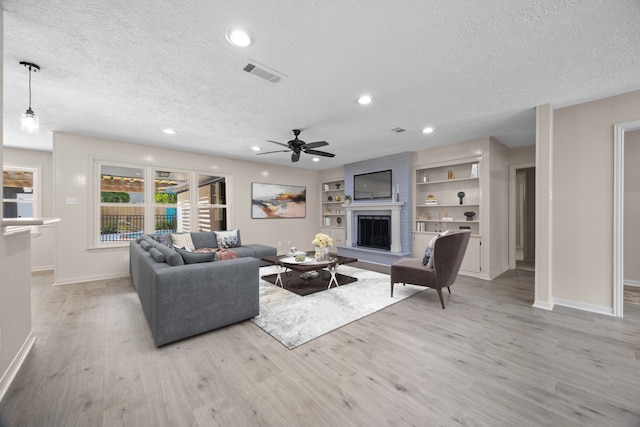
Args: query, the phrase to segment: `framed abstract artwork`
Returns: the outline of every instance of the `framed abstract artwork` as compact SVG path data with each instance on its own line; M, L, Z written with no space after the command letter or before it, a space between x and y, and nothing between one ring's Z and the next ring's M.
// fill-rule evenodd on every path
M299 186L259 183L252 183L252 219L258 219L281 218L306 218L306 187Z

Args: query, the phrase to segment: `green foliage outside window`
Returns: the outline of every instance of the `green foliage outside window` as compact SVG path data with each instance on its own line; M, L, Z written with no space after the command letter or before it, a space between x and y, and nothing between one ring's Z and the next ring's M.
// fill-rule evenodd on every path
M177 195L173 193L155 193L155 203L158 204L176 204L177 202Z
M130 195L125 192L102 192L100 197L102 203L130 203Z

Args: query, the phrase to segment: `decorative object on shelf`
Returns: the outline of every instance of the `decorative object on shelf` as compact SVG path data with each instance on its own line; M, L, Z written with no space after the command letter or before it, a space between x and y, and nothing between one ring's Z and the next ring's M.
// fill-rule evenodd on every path
M344 202L345 205L349 205L351 202L351 196L349 195L345 195L344 198L345 199Z
M324 184L323 187L324 191L329 191L329 184Z
M462 191L461 191L457 193L457 197L459 198L459 204L463 204L463 198L465 197L465 193Z
M329 247L333 246L333 239L326 234L322 233L318 233L312 241L312 245L314 245L315 249L315 257L316 261L327 261L329 258Z
M475 163L471 165L471 176L472 178L476 178L479 176L478 173L478 163Z
M454 169L453 171L453 169L449 169L448 172L448 180L451 180L455 179Z
M337 183L335 184L336 188L336 189L340 189L341 185L341 183Z
M462 225L464 226L459 226L459 229L465 230L467 229L471 229L471 227L470 226L466 226Z
M330 214L331 214L331 209L327 209L326 208L325 213Z
M252 219L275 218L306 218L306 187L299 186L259 183L254 182L252 185Z
M472 221L474 216L476 215L475 212L469 211L463 213L466 217L467 222L468 221Z
M341 224L342 223L342 219L341 217L337 217L336 220L337 224Z
M330 202L333 201L333 197L332 196L328 196L327 200Z
M342 198L338 195L336 195L334 200L337 202L339 202L341 199Z

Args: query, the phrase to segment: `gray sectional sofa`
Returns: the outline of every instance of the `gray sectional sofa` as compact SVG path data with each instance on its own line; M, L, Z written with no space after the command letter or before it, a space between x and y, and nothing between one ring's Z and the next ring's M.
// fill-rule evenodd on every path
M188 254L171 247L168 235L144 235L130 243L130 274L152 332L156 347L251 318L259 314L259 270L261 257L277 254L275 248L258 244L241 245L238 232L238 246L229 249L238 254L238 259L205 261L208 255L213 259L216 254ZM218 248L215 232L195 232L189 234L195 248Z

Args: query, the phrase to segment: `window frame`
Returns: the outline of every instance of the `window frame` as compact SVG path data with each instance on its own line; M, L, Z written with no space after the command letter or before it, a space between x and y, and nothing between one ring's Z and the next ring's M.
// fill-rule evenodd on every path
M5 171L26 172L31 172L33 175L33 184L32 189L33 199L28 201L19 201L19 199L4 199L4 189L5 183L3 178L3 219L12 219L4 217L4 203L6 202L20 204L25 204L30 203L32 206L32 217L28 218L42 218L42 179L41 166L7 164L3 164L3 174Z
M127 206L144 207L144 233L155 233L155 209L159 207L175 207L179 209L180 204L173 205L155 204L155 188L154 183L156 171L168 171L189 174L189 200L187 207L191 216L198 213L198 209L205 207L221 208L226 210L227 229L232 229L231 223L232 213L232 174L181 168L170 166L154 165L139 163L127 163L111 160L93 159L93 175L94 183L91 187L94 192L92 196L94 214L93 219L89 225L88 245L89 249L108 249L126 247L130 244L130 240L122 240L106 242L101 241L100 227L101 221L101 208L104 204L100 202L101 192L101 172L103 166L122 167L142 170L144 178L144 203L127 204ZM215 176L224 178L226 189L226 204L204 205L199 204L198 197L199 180L200 175ZM199 231L189 229L176 232L191 231ZM197 217L196 224L189 224L197 227Z

